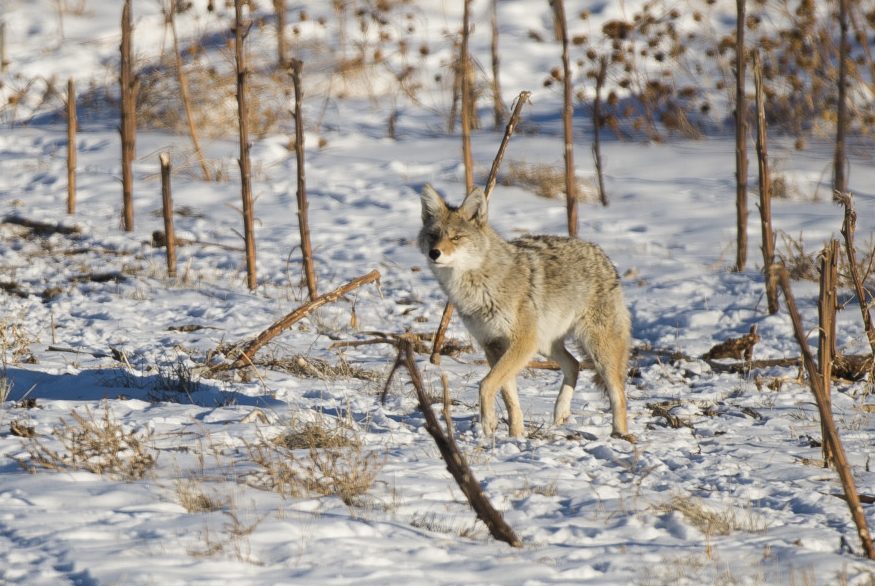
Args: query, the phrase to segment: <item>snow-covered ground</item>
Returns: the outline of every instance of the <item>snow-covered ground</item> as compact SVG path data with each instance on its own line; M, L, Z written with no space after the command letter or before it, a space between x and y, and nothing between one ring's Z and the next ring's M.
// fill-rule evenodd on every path
M758 327L757 359L798 356L787 312L769 317L763 291L758 217L752 197L748 270L735 274L734 142L727 131L696 141L675 138L658 145L607 138L603 145L609 206L582 205L580 235L601 244L619 268L633 321L636 355L627 388L634 445L611 438L607 401L583 375L573 402L573 421L557 429L549 424L560 374L531 369L519 381L529 438L509 439L503 424L492 441L477 434L477 382L486 372L479 349L444 358L439 368L418 355L428 389L440 395L440 374L447 373L457 439L484 490L525 543L517 549L493 540L469 508L428 435L405 372L397 373L384 405L379 397L396 353L390 345L335 346L385 333L434 332L445 301L414 243L420 222L419 188L428 181L458 203L464 182L459 136L445 133L448 92L425 86L419 104L383 96L376 78L368 96L330 83L325 64L306 70L307 176L313 248L320 293L377 268L383 277L298 323L259 353L291 368L261 366L246 378L199 378L204 363L222 360L221 347L247 340L305 301L295 204L296 168L286 119L252 142L259 288L246 290L234 135L206 140L207 156L229 178L219 182L200 181L186 136L142 128L135 163L135 232L120 230L120 151L114 102L98 99L80 115L77 215L66 216L66 131L57 95L40 104L32 90L2 109L0 149L0 314L4 359L0 380L12 389L0 408L0 582L27 584L572 584L871 584L875 565L865 560L835 472L818 466L820 425L810 391L795 368L760 369L748 376L714 372L703 360L671 360L671 351L699 357L716 343ZM71 74L82 89L111 87L117 64L119 1L67 0L62 26L54 2L11 0L3 4L9 64L2 90L6 101L25 85L62 88ZM556 43L532 41L529 30L552 35L548 3L531 0L500 4L505 98L535 90L507 159L562 167L561 96L540 82L559 61ZM802 152L776 136L769 151L793 196L773 202L774 225L813 253L840 230L842 210L828 201L831 146L814 138ZM875 495L870 455L875 435L870 382L836 383L832 405L860 493ZM565 203L536 197L522 186L497 186L489 217L502 234L565 232ZM437 67L450 56L444 33L458 27L461 2L411 2L412 42L433 44L425 61ZM173 152L177 236L190 242L179 249L179 277L167 279L163 249L151 246L152 231L163 229L157 153ZM106 425L118 428L97 441L104 446L131 437L143 443L118 452L148 468L130 480L111 469L99 474L66 462ZM289 14L304 42L292 47L319 60L319 43L335 43L330 3L301 1ZM875 228L875 170L863 149L851 158L850 186L858 209L857 242L865 246ZM219 37L204 50L221 56L230 13L221 1L212 14L200 0L178 19L182 39ZM140 64L154 62L169 46L158 2L136 2L135 43ZM276 482L284 469L303 475L319 466L348 482L352 472L377 474L362 495ZM868 351L855 298L842 289L837 342L843 353ZM274 440L316 426L346 440L346 448L284 449ZM578 176L591 180L591 123L582 107L576 120ZM796 280L794 288L812 344L816 344L816 283ZM502 135L483 129L473 135L474 157L482 183ZM475 55L488 64L488 3L475 1ZM271 59L273 26L269 22L251 32L251 53ZM73 234L41 234L5 220L14 217L78 228ZM673 429L647 405L662 402L687 425ZM614 7L586 2L598 23L617 16ZM452 321L449 338L471 342L459 320ZM386 120L397 109L396 140L386 138ZM731 15L734 2L719 2L716 9Z

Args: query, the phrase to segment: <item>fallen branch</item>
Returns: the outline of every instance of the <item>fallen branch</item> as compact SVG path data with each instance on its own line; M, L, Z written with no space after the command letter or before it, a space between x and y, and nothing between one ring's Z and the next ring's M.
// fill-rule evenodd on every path
M522 107L530 98L531 92L523 91L518 96L510 119L506 127L505 132L489 173L484 191L487 202L497 182L497 173L506 151L507 147L520 118ZM447 302L443 311L441 321L434 337L432 353L430 359L431 363L436 365L440 363L441 348L453 311L452 303Z
M27 219L20 216L12 215L3 217L3 223L21 226L29 229L33 232L41 236L48 236L53 234L70 235L80 234L81 230L78 226L66 226L59 224L50 223Z
M788 271L784 269L779 272L780 283L791 319L795 337L800 348L812 391L819 411L824 434L824 440L829 442L836 469L840 478L852 517L857 527L858 534L866 555L870 559L875 559L875 552L860 499L856 488L850 465L848 461L831 413L829 409L821 379L818 375L816 363L806 341L806 337L791 289Z
M333 302L350 292L366 284L379 281L381 275L376 269L367 274L352 280L346 284L307 303L297 308L267 328L243 348L239 356L233 363L214 367L214 371L242 368L251 364L255 353L262 347L285 330L323 305Z
M403 340L389 379L402 363L407 369L415 389L420 406L426 421L425 428L433 438L449 471L466 497L477 516L487 527L494 538L505 542L514 547L522 547L522 542L512 529L506 522L500 512L495 509L483 492L478 482L456 444L453 435L444 433L431 407L429 398L425 391L420 374L415 362L413 344Z

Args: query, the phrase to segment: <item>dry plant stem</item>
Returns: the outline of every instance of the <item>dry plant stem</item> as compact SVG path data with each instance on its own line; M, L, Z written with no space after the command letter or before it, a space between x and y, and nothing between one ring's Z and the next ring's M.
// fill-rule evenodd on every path
M568 233L571 237L577 237L578 211L578 204L576 194L576 180L573 149L573 91L570 66L569 49L569 40L563 0L553 0L553 6L557 32L561 32L563 76L563 94L564 98L563 113L564 149L566 198Z
M162 207L165 231L167 269L169 277L176 277L176 242L174 225L172 195L171 190L171 166L170 157L167 152L162 152L159 156L161 171L162 195Z
M171 0L171 5L167 16L171 30L175 61L180 92L188 126L189 134L203 174L204 180L210 181L211 177L208 165L200 143L195 125L192 111L190 95L187 76L184 70L181 52L179 47L177 31L175 23L176 4L176 0Z
M309 229L308 214L308 203L306 194L304 148L303 118L302 113L302 87L301 76L303 64L299 59L292 59L290 66L290 72L293 82L295 98L294 114L295 122L295 147L297 166L297 211L305 275L310 299L312 302L318 296Z
M602 163L600 145L601 107L601 92L605 81L607 69L607 61L606 57L602 56L599 61L599 69L596 80L595 97L593 107L593 117L594 139L592 149L597 176L600 202L606 208L608 203L604 186L603 170Z
M346 284L307 303L297 308L267 328L243 348L241 355L229 368L240 368L250 365L256 352L271 340L295 323L323 305L333 302L352 291L366 284L379 281L381 275L376 269L367 274L352 280Z
M464 0L462 40L459 63L461 79L461 113L462 135L462 147L465 172L466 194L471 192L474 186L473 173L473 162L471 146L471 101L473 97L471 90L471 85L469 61L470 5L470 0Z
M499 35L497 11L498 0L492 0L490 17L491 23L491 46L492 87L493 99L494 121L495 128L498 129L504 122L507 115L507 111L504 103L501 97L501 93L499 77L500 69L500 61L498 49L498 41Z
M121 58L120 74L121 112L120 132L122 147L123 224L125 231L133 231L134 227L132 162L135 155L136 125L136 81L132 71L132 33L131 0L125 0L122 13L121 26L122 31L120 48Z
M280 69L286 67L288 63L287 54L285 33L287 17L287 12L285 0L274 0L273 2L276 15L277 53L277 65Z
M517 96L514 108L498 150L489 173L484 191L486 199L489 199L497 181L497 174L506 152L510 139L514 132L520 118L523 105L529 101L532 92L524 91ZM453 305L448 302L445 306L440 323L433 340L433 350L430 358L431 364L440 364L440 353L448 326L453 312Z
M813 357L806 341L806 336L791 289L788 271L782 269L779 278L793 326L794 334L801 351L804 363L826 435L824 439L830 443L836 468L843 486L844 492L866 556L870 559L875 559L875 551L850 467L826 400L826 395Z
M254 218L253 201L251 185L251 165L249 151L248 107L246 86L248 73L244 49L244 41L251 23L244 24L242 12L243 0L235 0L235 57L236 65L240 155L239 162L241 174L241 190L244 227L244 238L246 253L247 275L247 285L250 290L254 290L257 285L256 272L256 252L254 230Z
M67 118L67 177L68 181L67 188L67 213L71 215L76 213L76 177L77 155L76 135L77 129L76 92L74 78L69 78L67 86L67 102L66 106Z
M763 89L762 66L759 53L754 53L754 72L757 118L757 134L756 147L758 162L759 192L759 208L761 220L762 248L764 273L766 288L766 294L769 314L774 316L779 310L778 297L774 261L775 236L772 228L771 205L771 181L768 163L767 138L767 125L765 115L765 97Z
M841 231L844 238L849 271L851 276L860 308L866 334L873 355L875 355L875 328L873 324L865 291L857 262L854 241L854 237L856 221L856 212L853 205L852 194L843 192L834 192L834 200L844 206L844 218Z
M499 511L495 510L481 489L479 484L455 442L453 435L444 433L431 407L429 399L424 389L420 373L416 365L412 344L406 341L402 341L397 362L401 361L402 353L404 364L409 372L422 411L426 421L426 429L433 438L449 471L457 483L480 520L484 522L493 537L514 547L521 547L522 543L511 527L507 524Z
M818 358L819 373L824 394L824 400L827 410L831 411L831 393L832 365L835 354L835 346L837 298L836 288L837 274L838 241L832 239L824 250L821 260L821 269L820 288L818 306L819 325ZM825 467L833 466L834 460L830 444L826 439L827 433L822 423L822 450Z
M9 61L7 60L6 43L6 22L0 22L0 72L4 72L8 69Z
M736 0L737 8L736 51L736 101L735 110L736 132L736 201L737 223L737 255L734 270L739 273L744 270L746 264L747 250L747 169L746 136L747 129L746 120L745 74L744 32L745 20L745 0Z
M849 53L848 30L848 0L839 0L839 19L840 31L838 87L835 152L834 157L834 179L833 192L844 193L848 192L848 184L845 170L846 162L845 138L848 114L846 85L847 71L846 61Z

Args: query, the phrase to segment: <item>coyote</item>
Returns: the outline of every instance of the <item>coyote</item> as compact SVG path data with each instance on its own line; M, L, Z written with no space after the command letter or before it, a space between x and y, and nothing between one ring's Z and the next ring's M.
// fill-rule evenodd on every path
M529 235L507 242L487 224L487 199L480 187L470 192L459 207L449 206L429 184L421 192L422 226L417 242L436 278L487 357L490 369L479 385L480 417L484 433L491 436L496 429L495 396L500 388L507 409L510 435L518 438L524 435L523 419L517 394L516 376L537 351L559 362L564 377L554 409L554 425L562 424L571 416L571 401L579 370L579 363L567 350L563 341L570 332L595 364L596 382L609 396L613 418L612 435L634 441L628 430L624 388L630 342L630 316L624 302L617 271L599 246L573 238L545 235Z

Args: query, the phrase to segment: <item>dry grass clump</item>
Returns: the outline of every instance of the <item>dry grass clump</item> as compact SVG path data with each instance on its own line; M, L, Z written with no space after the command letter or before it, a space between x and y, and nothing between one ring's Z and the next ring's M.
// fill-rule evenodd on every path
M791 279L819 282L820 278L820 252L806 252L803 236L801 233L795 238L783 232L779 231L782 243L782 250L777 250L777 255L781 263L788 269ZM875 243L870 242L864 248L859 246L856 255L863 282L868 288L875 274ZM840 247L838 287L852 287L853 283L849 274L847 258L844 249Z
M71 412L72 421L62 419L51 434L61 443L63 450L57 451L47 446L36 437L31 437L26 448L30 459L18 461L22 467L34 474L38 469L55 470L84 470L97 474L128 481L141 479L156 465L157 453L148 445L151 438L149 433L138 434L125 428L112 417L108 403L104 403L103 416L98 416L86 407L84 415L75 411Z
M674 496L670 501L656 507L658 511L665 513L678 512L692 525L703 534L708 536L721 535L728 535L735 531L760 532L767 530L767 524L763 519L755 517L748 510L741 515L735 508L728 508L722 511L716 511L689 496Z
M565 173L564 168L540 163L530 163L519 161L508 161L507 170L502 177L502 185L517 186L533 191L538 196L550 199L565 198ZM577 178L576 194L578 201L587 203L599 201L597 190L591 182Z
M30 349L30 345L37 341L35 337L25 328L21 322L15 321L8 319L2 319L0 322L0 362L4 367L8 364L21 363L35 363L36 359Z
M205 493L201 483L191 479L181 479L176 481L176 492L178 501L189 513L204 512L210 512L223 509L227 503L225 500L210 496Z
M369 381L377 381L382 379L383 375L378 372L352 365L341 357L337 364L333 364L326 360L310 356L294 355L287 358L275 358L264 361L258 361L258 365L289 373L299 377L314 378L322 380L331 381L354 378Z
M262 438L257 444L247 444L250 457L257 467L257 471L249 476L249 483L255 487L274 491L286 497L300 498L310 495L335 495L351 506L372 487L383 464L383 458L375 452L364 449L361 441L352 431L341 424L324 420L295 426L287 432L272 439Z

